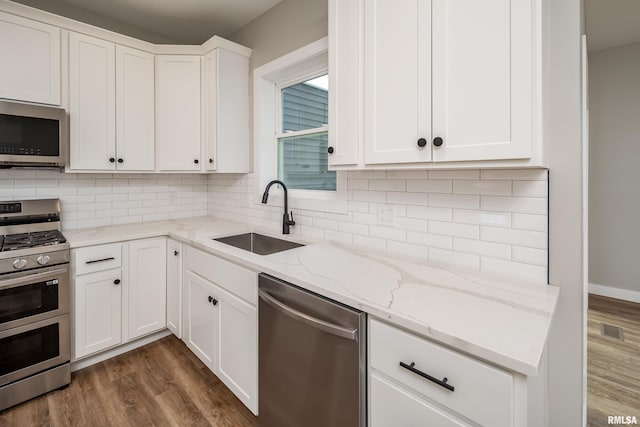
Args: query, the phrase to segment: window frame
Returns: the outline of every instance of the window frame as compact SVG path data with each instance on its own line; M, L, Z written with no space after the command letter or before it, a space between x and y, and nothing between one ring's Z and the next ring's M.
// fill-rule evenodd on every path
M254 115L254 153L258 153L254 160L254 169L257 173L258 187L254 202L259 205L265 187L272 179L278 179L278 136L292 137L308 131L301 131L282 133L281 112L282 103L281 96L281 89L328 73L328 41L326 37L254 69L253 103ZM346 172L336 171L336 191L288 189L290 208L337 213L347 213L347 185ZM270 204L281 205L283 193L279 186L273 186L270 192ZM315 127L311 133L321 133ZM325 131L329 133L329 123L326 127Z

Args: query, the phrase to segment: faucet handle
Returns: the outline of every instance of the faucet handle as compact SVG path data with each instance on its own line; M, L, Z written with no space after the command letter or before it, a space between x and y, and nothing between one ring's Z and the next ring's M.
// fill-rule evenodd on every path
M293 218L293 213L294 212L290 211L290 216L288 220L289 225L295 225L295 222Z

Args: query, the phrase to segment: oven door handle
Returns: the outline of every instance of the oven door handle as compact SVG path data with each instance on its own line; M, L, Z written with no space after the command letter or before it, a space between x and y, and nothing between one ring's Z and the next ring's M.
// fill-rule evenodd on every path
M68 268L58 268L60 269L51 270L14 278L4 280L0 280L0 289L7 289L25 284L33 283L37 283L41 279L47 277L65 274L69 273L68 272Z
M262 290L258 291L260 298L277 310L290 317L312 327L337 336L358 342L358 333L356 329L350 329L322 320L301 312L293 308L286 305L272 296L271 294Z

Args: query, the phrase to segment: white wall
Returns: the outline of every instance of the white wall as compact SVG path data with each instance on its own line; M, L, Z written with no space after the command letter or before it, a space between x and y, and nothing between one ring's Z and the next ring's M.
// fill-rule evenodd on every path
M165 175L149 174L66 174L53 170L10 170L0 170L0 200L36 199L41 198L60 198L62 207L61 217L63 230L116 224L135 223L207 215L207 183L206 176L170 174Z
M638 265L640 234L640 169L637 164L640 157L640 42L589 53L589 101L590 106L589 183L590 200L589 209L590 222L589 227L590 250L589 257L589 281L595 284L640 292L640 272Z

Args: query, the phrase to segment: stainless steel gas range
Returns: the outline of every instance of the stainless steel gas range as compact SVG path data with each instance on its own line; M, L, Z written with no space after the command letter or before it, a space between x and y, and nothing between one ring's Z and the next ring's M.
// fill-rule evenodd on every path
M7 408L70 383L70 319L69 245L60 231L60 201L55 199L0 202L0 411Z

